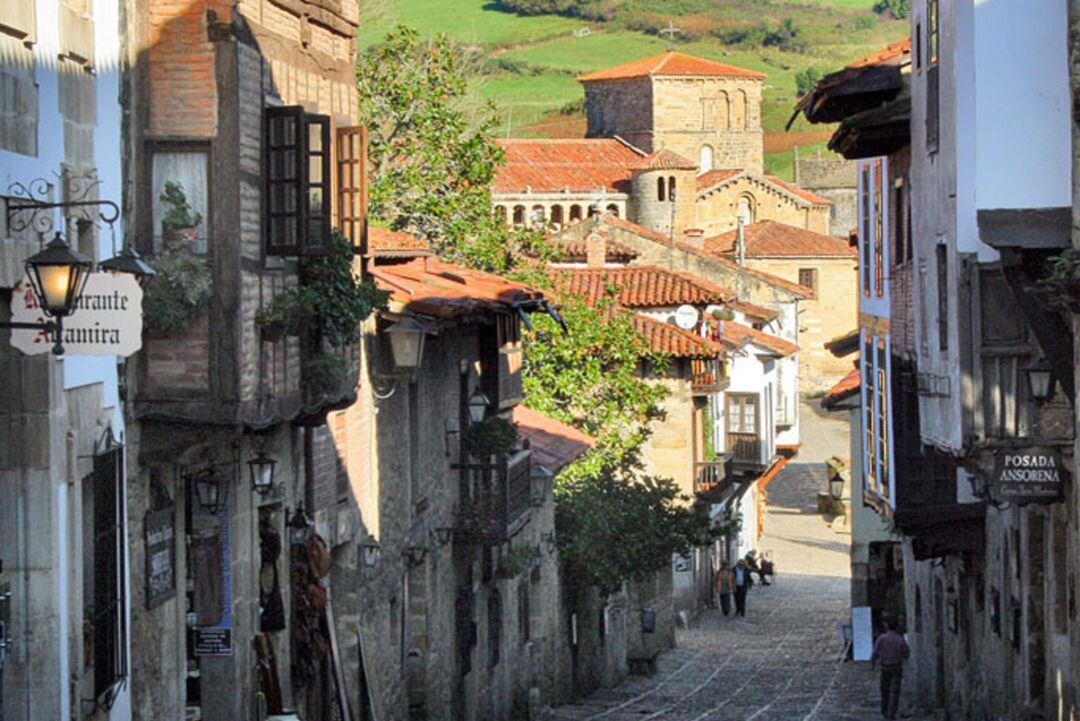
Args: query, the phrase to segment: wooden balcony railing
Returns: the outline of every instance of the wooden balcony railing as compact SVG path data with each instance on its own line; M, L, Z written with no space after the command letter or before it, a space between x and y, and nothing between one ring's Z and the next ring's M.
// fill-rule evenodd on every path
M708 394L721 391L727 386L727 379L723 363L717 358L709 359L691 359L692 393L697 394Z
M733 433L727 433L728 449L736 463L758 465L762 463L761 456L761 438L755 434Z
M695 463L695 483L694 490L696 495L703 500L708 500L721 494L731 483L731 457L728 455L719 457L715 460Z

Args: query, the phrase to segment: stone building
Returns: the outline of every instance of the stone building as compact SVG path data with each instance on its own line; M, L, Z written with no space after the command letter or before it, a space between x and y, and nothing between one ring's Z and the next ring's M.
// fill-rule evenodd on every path
M50 333L0 328L0 720L53 721L60 719L131 719L127 624L129 583L125 556L123 499L128 483L117 357L107 350L67 343L64 357L50 355ZM26 311L33 296L24 283L24 262L58 231L76 251L97 262L110 258L124 240L119 226L112 234L101 216L114 217L110 208L89 205L55 208L43 204L121 200L121 162L115 151L121 141L119 3L114 0L93 2L10 0L0 4L0 318L7 323L19 307ZM80 310L67 319L67 332L80 326ZM27 334L32 340L16 349L12 341ZM111 274L95 271L89 283ZM138 345L138 327L131 334Z
M507 159L496 178L493 195L496 215L510 224L564 226L606 211L673 238L681 237L686 230L701 229L710 235L734 228L741 217L745 224L770 219L823 233L829 233L830 200L764 173L760 112L763 74L672 51L644 60L582 76L588 125L587 139L501 140Z
M804 390L822 391L829 387L851 369L848 361L837 358L825 348L826 342L851 328L856 323L858 305L857 252L846 240L771 221L763 221L704 240L704 249L708 252L721 254L744 265L796 283L810 290L813 294L800 304L800 382Z
M820 150L814 156L801 156L797 145L794 149L795 156L794 165L796 185L831 201L829 224L829 234L846 239L857 226L857 177L855 163L833 154L823 155Z
M1046 276L1047 259L1069 245L1072 194L1069 160L1069 75L1065 4L954 4L923 0L912 6L912 43L887 50L822 80L805 105L810 120L842 123L829 145L859 162L863 479L867 496L903 535L906 622L913 649L912 673L904 681L909 704L968 718L1070 718L1076 710L1072 554L1076 541L1069 522L1073 491L1056 479L1071 469L1075 433L1072 340L1062 287ZM1020 456L1051 469L1044 492L1014 483L1006 469ZM1024 107L1008 110L999 100L1022 93Z

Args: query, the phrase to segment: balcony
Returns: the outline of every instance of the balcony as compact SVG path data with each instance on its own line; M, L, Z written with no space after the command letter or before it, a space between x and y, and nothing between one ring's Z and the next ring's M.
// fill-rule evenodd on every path
M762 458L762 441L757 434L733 433L728 432L727 436L728 450L735 464L744 467L752 466L753 467L764 466L765 462Z
M532 495L532 477L531 450L522 450L502 458L494 465L478 464L468 472L478 474L472 495L461 500L455 524L455 540L464 544L489 545L505 542L515 535L529 520Z
M722 455L711 461L699 462L695 463L695 476L694 487L695 495L699 500L712 503L721 502L723 496L732 485L732 457L728 455Z
M693 395L707 395L722 391L727 387L728 381L722 361L718 358L711 358L707 359L694 359L690 360L691 374L691 389Z

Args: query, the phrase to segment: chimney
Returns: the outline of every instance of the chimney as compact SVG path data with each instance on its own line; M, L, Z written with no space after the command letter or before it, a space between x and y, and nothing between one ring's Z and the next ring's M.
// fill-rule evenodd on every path
M737 263L741 266L745 266L745 243L743 223L742 217L740 216L737 223L736 240L735 246Z
M585 244L586 266L592 268L597 268L604 267L606 260L606 239L601 233L594 231L586 235Z
M684 242L696 248L701 249L704 247L704 230L697 228L692 228L684 230Z

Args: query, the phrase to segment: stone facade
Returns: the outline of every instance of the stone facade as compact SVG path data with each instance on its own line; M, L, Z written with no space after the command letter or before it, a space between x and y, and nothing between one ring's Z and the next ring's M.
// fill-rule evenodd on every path
M735 229L741 216L745 226L760 221L770 220L824 234L829 232L830 205L809 202L792 193L790 189L767 178L745 174L741 174L728 181L701 189L696 209L695 227L704 230L706 237Z
M832 201L829 216L829 234L846 238L857 226L857 179L855 162L832 155L799 156L796 146L795 171L795 180L796 184Z

